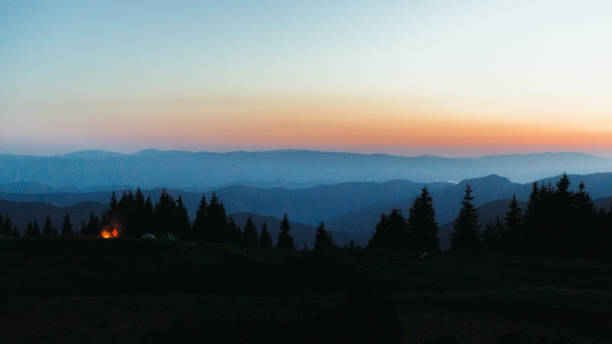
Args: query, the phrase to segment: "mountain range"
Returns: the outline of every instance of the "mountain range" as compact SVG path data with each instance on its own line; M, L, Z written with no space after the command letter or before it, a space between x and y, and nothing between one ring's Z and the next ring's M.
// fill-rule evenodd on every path
M213 191L217 194L230 214L249 214L259 217L281 218L286 211L291 221L304 227L306 232L310 231L323 220L342 242L352 239L362 243L366 242L381 214L398 207L406 215L414 199L425 184L401 180L394 180L386 182L354 182L295 189L283 188L263 188L240 185L226 186L202 192L196 192L173 189L168 191L176 197L181 195L192 220L203 193L209 200ZM503 216L510 198L515 194L523 206L531 191L531 183L514 183L507 178L496 175L464 180L458 183L436 182L427 184L432 196L438 222L441 226L441 237L444 245L449 230L447 224L451 223L459 211L466 184L470 184L474 191L474 204L479 207L483 224L499 215ZM19 209L24 213L27 207L37 206L28 211L43 219L47 212L57 215L58 221L72 207L77 207L73 211L84 216L88 215L90 211L101 212L110 199L111 191L86 192L82 189L70 192L40 184L22 183L0 184L0 199L16 202L6 213L11 214ZM581 181L586 184L586 189L596 201L598 207L608 208L612 199L612 172L587 175L569 175L572 189L576 190ZM142 191L156 201L163 189L156 188ZM540 180L539 184L554 184L560 177L556 176ZM22 193L11 192L29 185ZM73 219L76 224L80 219L79 215ZM40 193L33 193L37 190L45 190ZM116 189L117 194L123 189Z
M515 182L522 183L564 173L582 174L612 171L612 158L602 157L579 153L549 153L518 155L499 155L474 158L449 158L433 156L406 157L381 154L367 154L294 150L285 150L250 152L240 151L223 153L207 152L145 150L134 154L127 154L99 151L82 151L64 155L47 157L20 155L0 155L0 184L12 183L24 181L58 187L72 186L80 188L92 188L111 185L140 186L146 188L166 187L202 191L220 186L237 184L254 186L291 188L350 182L383 182L396 179L409 180L420 183L436 181L457 181L494 174L503 175Z

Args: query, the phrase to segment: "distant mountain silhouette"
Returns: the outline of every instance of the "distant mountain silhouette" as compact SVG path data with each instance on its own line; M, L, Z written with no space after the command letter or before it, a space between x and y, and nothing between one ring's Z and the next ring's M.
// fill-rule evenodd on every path
M23 233L29 221L37 221L39 225L43 223L47 215L49 215L55 226L60 228L65 215L69 212L74 228L78 230L82 220L86 221L91 213L99 215L106 210L106 205L98 202L84 202L65 207L58 207L51 204L39 202L17 202L0 200L0 213L9 216L13 222L13 224L18 226L19 230Z
M20 181L19 182L0 184L0 193L27 194L36 194L59 193L88 193L102 191L109 191L130 188L127 186L100 186L84 188L80 188L73 186L54 187L39 183Z
M97 150L84 150L58 156L61 158L72 159L96 159L113 158L124 157L127 155L125 154L107 151Z
M347 182L373 181L380 182L396 179L409 180L420 183L435 181L455 181L493 174L503 175L517 182L525 182L567 172L577 174L612 171L612 159L577 153L546 153L542 154L486 156L478 158L447 158L431 156L405 157L380 154L367 154L290 150L251 152L240 151L223 153L145 150L134 154L124 154L100 151L84 151L53 157L40 157L19 155L0 155L0 183L12 183L22 181L34 182L54 186L73 185L79 187L94 187L104 185L138 185L148 188L162 187L181 188L207 188L236 183L240 181L262 185L269 183L309 186Z
M231 214L232 218L243 230L249 215L257 228L259 234L264 221L267 224L268 230L275 243L280 227L280 219L272 216L265 216L253 213L241 212ZM316 227L292 221L291 223L292 227L291 235L293 236L296 244L301 248L305 241L310 248L314 247L314 241L316 233ZM332 231L332 237L336 243L342 245L354 238L349 233Z
M292 220L316 226L321 221L336 217L342 214L367 205L385 201L399 201L415 197L420 191L424 184L396 180L383 183L344 183L333 185L324 185L310 188L296 189L273 188L267 189L239 185L224 187L209 191L204 193L209 199L214 191L224 204L228 212L232 213L241 212L249 212L278 217L287 212ZM111 191L97 192L24 194L6 193L0 193L0 199L27 202L41 202L53 204L57 206L66 206L81 202L92 201L107 204L111 196ZM191 217L193 217L203 194L178 190L168 190L174 197L181 195ZM161 196L161 189L144 190L145 195L150 196L154 202ZM454 184L448 183L433 183L428 186L433 190L440 190ZM118 196L122 190L117 190Z

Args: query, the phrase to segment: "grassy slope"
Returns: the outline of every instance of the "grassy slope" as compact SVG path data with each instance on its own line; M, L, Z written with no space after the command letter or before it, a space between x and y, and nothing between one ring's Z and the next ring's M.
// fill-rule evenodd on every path
M502 333L518 331L545 335L568 336L578 343L605 343L610 341L609 329L612 325L612 265L588 261L471 254L447 254L420 260L408 253L379 251L359 252L343 256L317 256L311 253L277 251L191 243L171 243L118 240L29 241L8 240L0 242L0 291L6 298L0 302L0 342L47 342L44 338L52 337L58 342L138 342L149 329L167 329L179 322L197 323L208 318L241 320L270 315L290 317L342 301L346 293L367 290L390 297L399 312L404 330L406 343L420 343L444 335L453 335L463 343L492 343Z

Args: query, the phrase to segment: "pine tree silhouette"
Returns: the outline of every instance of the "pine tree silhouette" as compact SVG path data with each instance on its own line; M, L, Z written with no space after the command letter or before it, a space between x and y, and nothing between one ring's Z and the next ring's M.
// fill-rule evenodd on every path
M295 245L293 237L290 234L291 226L286 213L285 213L283 218L280 224L280 230L278 236L277 247L281 249L295 249Z
M439 251L440 245L438 234L439 230L438 225L435 219L435 211L433 207L433 201L429 193L428 189L424 187L419 197L416 198L409 212L409 216L407 220L408 229L410 234L408 245L408 247L419 250L434 251Z
M64 218L62 226L62 237L68 238L73 237L74 233L72 224L70 218L69 214L67 213Z
M262 226L259 242L260 246L266 248L271 248L273 245L272 239L267 229L267 224L264 222Z
M454 230L451 234L451 246L453 250L459 250L476 251L479 247L479 223L477 210L472 203L473 199L471 186L467 183L465 193L462 203L462 208L457 218L454 222Z
M409 232L406 220L398 209L393 209L389 215L381 214L381 217L367 246L369 247L403 249L408 248Z
M112 192L111 196L110 205L109 203L110 210L111 212L116 210L118 207L118 203L115 192Z
M204 240L207 233L208 228L207 224L208 220L207 218L208 206L206 201L206 197L203 195L199 204L193 224L192 229L193 236L192 240L200 240L198 241Z
M187 210L184 204L181 196L179 196L176 203L175 213L174 220L174 229L177 236L182 239L189 239L191 235L191 228L188 215Z
M516 195L514 195L508 207L508 211L505 216L504 221L504 227L500 239L500 249L507 252L516 252L519 248L519 241L522 234L523 220L522 210L518 205Z
M246 245L253 246L257 246L258 244L258 236L256 228L253 222L251 217L249 216L244 227L244 238L243 240Z
M228 232L228 226L227 215L223 204L218 199L215 193L213 193L207 209L207 227L204 236L205 241L220 243L231 241L231 236Z
M159 201L155 205L155 225L156 223L155 233L158 237L165 233L171 233L176 235L174 226L175 220L176 204L172 196L164 189L161 194Z
M242 242L243 238L243 234L240 228L235 222L232 216L231 215L227 217L227 226L224 241L230 243L236 244L240 244Z
M101 226L99 218L92 213L90 213L89 219L86 227L86 231L82 233L82 234L90 236L94 236L98 235L99 231L101 230Z
M336 246L334 242L330 232L326 229L324 224L322 221L318 226L315 239L314 250L320 252L326 252L331 250L335 248Z
M49 215L48 214L43 225L42 235L47 238L49 238L57 236L57 232L53 225L53 224Z
M9 217L8 215L4 216L3 217L1 213L0 216L0 235L10 236L13 235L13 229L12 222Z

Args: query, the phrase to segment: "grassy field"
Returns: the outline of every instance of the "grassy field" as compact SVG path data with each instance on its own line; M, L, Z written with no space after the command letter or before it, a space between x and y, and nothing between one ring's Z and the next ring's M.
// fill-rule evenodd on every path
M0 343L136 343L174 341L183 334L201 336L204 330L212 336L224 331L235 333L279 330L277 336L298 331L308 332L316 318L331 322L332 329L347 325L338 319L346 315L355 326L354 331L388 315L387 308L375 302L358 300L385 300L396 311L401 325L402 343L427 343L445 336L454 337L458 343L495 343L501 335L519 332L537 337L564 337L575 343L612 343L612 265L600 262L482 254L443 254L420 259L409 252L352 250L330 255L207 244L122 240L83 240L38 241L16 240L0 240ZM318 326L317 330L324 331L325 325Z

